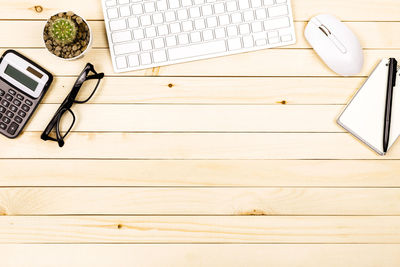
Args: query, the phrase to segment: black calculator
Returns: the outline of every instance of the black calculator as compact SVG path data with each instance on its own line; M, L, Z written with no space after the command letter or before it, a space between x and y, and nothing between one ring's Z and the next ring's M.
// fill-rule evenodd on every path
M7 50L2 56L0 60L0 133L9 138L14 138L19 135L34 112L53 81L53 76L47 71L21 54L13 50Z

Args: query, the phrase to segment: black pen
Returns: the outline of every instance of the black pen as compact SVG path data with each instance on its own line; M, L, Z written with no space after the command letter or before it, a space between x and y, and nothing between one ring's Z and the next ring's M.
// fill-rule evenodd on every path
M391 115L392 109L393 93L393 89L396 83L397 66L397 62L395 58L390 58L389 65L388 83L387 88L386 102L385 111L384 130L383 137L383 152L386 153L388 148L389 142L390 133Z

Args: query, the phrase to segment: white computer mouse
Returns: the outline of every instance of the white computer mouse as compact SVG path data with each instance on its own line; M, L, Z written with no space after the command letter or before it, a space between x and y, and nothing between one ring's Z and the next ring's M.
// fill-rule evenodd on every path
M305 37L310 44L323 61L335 72L343 76L349 76L359 74L363 66L364 60L362 48L358 39L354 33L342 22L334 16L326 14L322 14L312 18L305 29Z

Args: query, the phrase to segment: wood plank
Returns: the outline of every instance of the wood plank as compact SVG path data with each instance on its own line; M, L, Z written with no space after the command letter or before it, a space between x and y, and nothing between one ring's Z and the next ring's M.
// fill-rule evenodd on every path
M379 156L349 134L343 133L207 133L200 134L188 133L73 133L67 139L65 145L61 150L55 142L44 143L40 138L40 132L25 132L17 141L5 138L0 138L0 147L8 147L0 151L0 158L36 158L40 159L59 158L70 158L80 159L84 158L105 159L382 159L400 159L400 143L396 143L385 157Z
M400 163L396 160L296 160L159 160L30 160L16 159L18 160L0 160L0 168L2 172L0 179L0 186L193 186L227 186L231 187L242 186L298 187L400 187ZM39 168L37 166L47 166Z
M359 21L363 20L370 21L400 21L399 17L400 11L397 0L369 0L367 4L364 0L351 0L353 1L341 0L334 1L326 0L292 0L294 12L294 16L296 20L306 21L316 14L325 13L330 13L335 14L344 21ZM19 0L15 0L11 2L7 0L0 0L0 5L2 8L0 11L0 17L3 19L46 19L61 10L68 10L75 7L80 15L87 19L103 19L103 15L101 6L97 0L87 0L83 2L78 0L62 1L56 1L39 0L35 1ZM35 10L35 6L41 6L42 8L39 13Z
M93 131L116 132L344 132L344 129L337 125L335 121L338 115L345 107L340 105L291 105L287 106L281 105L166 105L150 105L92 104L74 105L73 110L78 119L74 126L73 131L82 131L89 132ZM43 131L53 115L59 107L59 104L42 104L26 131ZM61 128L67 130L72 122L72 115L70 120L64 119Z
M383 243L400 244L400 216L311 216L221 216L84 216L0 216L0 243L7 243L145 243Z
M400 22L346 22L347 25L356 33L360 40L362 47L369 49L377 49L381 48L390 49L396 49L400 48L400 37L396 34L391 34L400 28ZM4 20L0 22L0 36L9 36L0 42L1 47L11 47L15 48L32 47L44 47L42 36L42 33L45 21L10 21ZM89 21L94 36L93 43L93 48L108 48L108 43L105 28L104 21ZM297 41L295 45L288 46L282 48L310 48L310 46L306 40L303 33L307 22L295 22ZM20 34L22 30L26 34Z
M80 266L84 267L91 266L103 267L114 266L169 266L182 267L191 266L195 267L204 266L263 266L267 264L271 266L316 267L322 266L329 267L356 266L371 267L379 266L394 267L400 266L400 245L394 244L275 244L177 244L142 244L138 245L130 244L56 244L1 244L0 248L2 252L2 267L24 267L28 261L31 266L51 267L56 261L58 267Z
M365 78L325 78L321 77L307 78L274 77L268 78L244 78L232 77L222 78L194 77L107 77L102 81L100 89L90 101L90 103L115 103L132 104L136 103L151 104L256 104L273 104L277 105L305 104L346 104L365 80ZM74 84L76 77L56 77L51 88L44 98L43 103L62 103ZM81 90L82 97L89 95L88 91Z
M49 69L49 71L56 75L78 75L88 61L96 66L96 70L111 75L125 76L129 75L140 76L294 76L298 77L303 76L338 76L325 66L312 49L267 49L254 52L197 61L130 72L116 74L113 72L108 49L93 49L81 59L68 62L64 62L53 56L44 49L19 49L20 52L39 64ZM400 50L364 50L365 60L364 68L359 76L368 76L382 57L400 57ZM275 62L275 64L265 64L265 62ZM4 49L0 49L0 54L4 53Z
M123 188L0 188L0 214L5 215L142 215L297 215L400 215L400 188L298 188L162 188Z

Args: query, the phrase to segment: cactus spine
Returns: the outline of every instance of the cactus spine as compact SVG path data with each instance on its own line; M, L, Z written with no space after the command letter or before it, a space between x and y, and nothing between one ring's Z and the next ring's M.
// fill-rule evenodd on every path
M77 28L75 24L71 19L67 18L59 18L50 24L50 32L54 40L58 43L65 45L73 42L76 36L77 30Z

